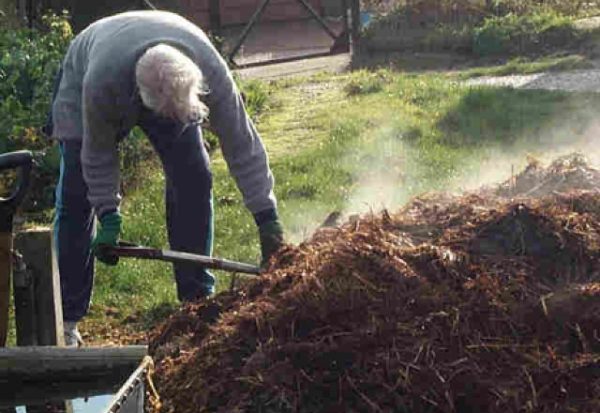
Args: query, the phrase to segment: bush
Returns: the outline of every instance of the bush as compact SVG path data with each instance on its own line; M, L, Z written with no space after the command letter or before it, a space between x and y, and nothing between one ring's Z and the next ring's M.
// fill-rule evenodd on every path
M375 16L373 20L363 31L362 51L369 52L379 51L392 52L398 51L435 52L451 52L477 55L481 57L494 56L529 55L538 55L579 46L589 35L577 30L574 23L576 15L581 15L592 6L587 4L557 0L542 1L518 0L499 0L481 1L478 8L476 2L464 0L446 0L438 2L431 0L421 0L399 5L390 12Z
M581 16L597 12L600 6L600 1L596 0L390 0L361 0L362 9L384 13L391 11L416 14L428 14L437 18L444 15L460 15L464 18L467 14L476 17L504 16L511 13L520 15L533 13L540 10L553 11L572 16Z
M578 36L572 18L565 16L553 11L539 12L528 15L509 14L501 17L494 17L486 19L482 25L474 30L473 50L477 55L482 56L521 54L540 54L548 50L569 46L576 40Z
M126 196L130 193L138 189L139 185L144 183L147 176L147 171L146 169L149 165L151 159L155 160L158 166L158 157L154 156L154 151L150 142L139 127L135 127L130 133L128 137L122 140L120 146L121 190L122 195Z
M388 80L383 71L373 73L365 71L359 71L354 73L350 80L344 85L344 90L348 96L364 95L378 92L383 90L384 85Z
M467 24L459 25L454 25L444 24L436 27L425 34L420 42L420 48L424 51L437 51L463 53L471 53L473 41L473 26Z
M58 173L59 161L57 150L41 133L41 127L46 123L54 81L60 62L72 36L72 31L66 16L49 15L42 18L43 28L39 30L0 28L0 120L0 153L23 149L36 150L36 165L34 169L33 186L25 208L37 210L45 208L52 202L52 187Z
M516 14L521 15L534 13L541 10L550 11L572 16L584 15L589 12L595 11L599 6L598 1L580 0L494 0L488 2L491 7L490 11L499 16L510 14Z
M251 80L243 79L234 72L234 79L242 97L246 111L254 123L259 123L261 114L271 109L273 103L271 99L271 88L268 83L258 80ZM218 148L219 144L218 138L208 125L203 131L203 138L208 145L211 152Z
M58 146L44 136L41 130L47 120L55 79L60 63L73 36L72 30L67 16L47 15L42 20L44 26L40 29L0 29L0 120L0 153L24 149L34 151L35 163L30 191L24 205L24 211L37 213L52 207L54 203L54 189L59 175L60 157ZM140 165L148 158L151 150L150 146L139 130L134 130L129 139L125 139L121 145L122 189L126 192L134 188L142 175ZM7 193L13 182L9 174L0 178L0 192Z
M236 81L241 91L246 109L249 115L255 122L258 121L260 114L270 109L272 103L270 99L271 89L268 83L257 80L242 80L236 76Z

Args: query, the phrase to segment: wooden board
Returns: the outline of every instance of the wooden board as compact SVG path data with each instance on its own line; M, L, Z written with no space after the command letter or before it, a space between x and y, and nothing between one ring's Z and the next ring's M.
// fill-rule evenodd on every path
M70 348L48 346L46 347L21 347L0 349L0 380L14 379L16 376L22 380L35 380L58 376L65 380L79 377L92 375L99 372L116 369L137 366L147 354L147 346L130 346L110 348L98 347Z
M10 279L12 256L11 257L12 245L12 233L0 233L0 347L5 347L8 335L9 319L10 287Z
M17 345L22 346L39 345L58 346L64 345L62 304L59 275L55 252L53 232L50 228L41 227L23 231L16 234L14 243L15 249L21 253L26 264L28 276L32 281L29 289L22 289L15 288L15 297L21 300L15 300L17 315Z

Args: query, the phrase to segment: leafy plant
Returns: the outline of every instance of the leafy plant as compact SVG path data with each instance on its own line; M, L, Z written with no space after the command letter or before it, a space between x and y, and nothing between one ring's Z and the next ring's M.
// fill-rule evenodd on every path
M575 27L575 18L599 11L597 2L583 2L566 0L415 0L396 3L390 11L375 15L369 25L362 32L363 41L361 47L365 51L405 51L432 52L447 51L468 54L475 54L481 57L494 56L512 56L520 54L537 55L581 45L591 34L582 32Z
M344 90L349 96L369 94L381 91L383 88L386 80L384 72L372 73L365 71L361 71L355 73L345 85Z
M566 46L573 42L578 37L572 18L553 11L547 11L524 15L509 14L501 17L494 17L486 19L482 26L475 29L474 34L474 44L473 49L475 53L481 56L508 54L525 54L535 52L539 53L548 48L554 48Z
M26 28L14 29L6 27L0 28L0 120L0 153L22 149L37 150L37 163L34 173L33 185L26 209L40 210L50 205L52 198L51 185L58 173L59 163L56 148L42 135L41 130L47 119L54 81L63 54L73 34L66 15L52 14L42 17L43 29L30 29Z
M572 16L583 15L598 8L598 1L576 0L488 0L488 9L496 15L505 15L510 13L522 15L536 12L541 10L552 11Z

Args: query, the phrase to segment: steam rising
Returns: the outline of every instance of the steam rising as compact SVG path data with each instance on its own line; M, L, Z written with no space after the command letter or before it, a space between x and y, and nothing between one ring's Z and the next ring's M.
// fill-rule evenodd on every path
M517 141L523 143L502 146L497 144L471 150L467 156L451 172L444 170L443 165L438 169L433 165L424 165L419 150L404 139L394 122L379 127L362 136L359 147L350 148L344 164L350 166L356 183L351 191L346 204L340 211L339 223L344 222L351 215L378 212L384 209L395 210L420 193L441 190L453 193L458 193L501 182L522 171L530 160L534 159L546 165L557 157L575 152L583 153L593 167L600 167L600 108L597 119L586 125L581 125L581 117L574 114L563 114L561 119L549 119L547 130L536 132L540 139L529 139L528 135ZM321 225L331 211L311 210L302 214L300 221L291 224L302 229L292 234L291 241L296 242L306 239Z

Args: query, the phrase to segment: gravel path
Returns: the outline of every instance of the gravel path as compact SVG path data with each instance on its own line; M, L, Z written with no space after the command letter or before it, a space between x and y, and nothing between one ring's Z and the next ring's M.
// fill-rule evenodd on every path
M310 76L321 72L340 73L346 71L350 63L350 54L340 54L331 56L312 58L295 61L241 69L236 71L241 77L268 80L297 76Z
M579 92L600 92L600 69L590 69L565 72L550 72L527 75L516 75L497 77L482 77L470 80L465 83L471 85L481 85L503 87L510 87L522 89L553 90L557 90Z

